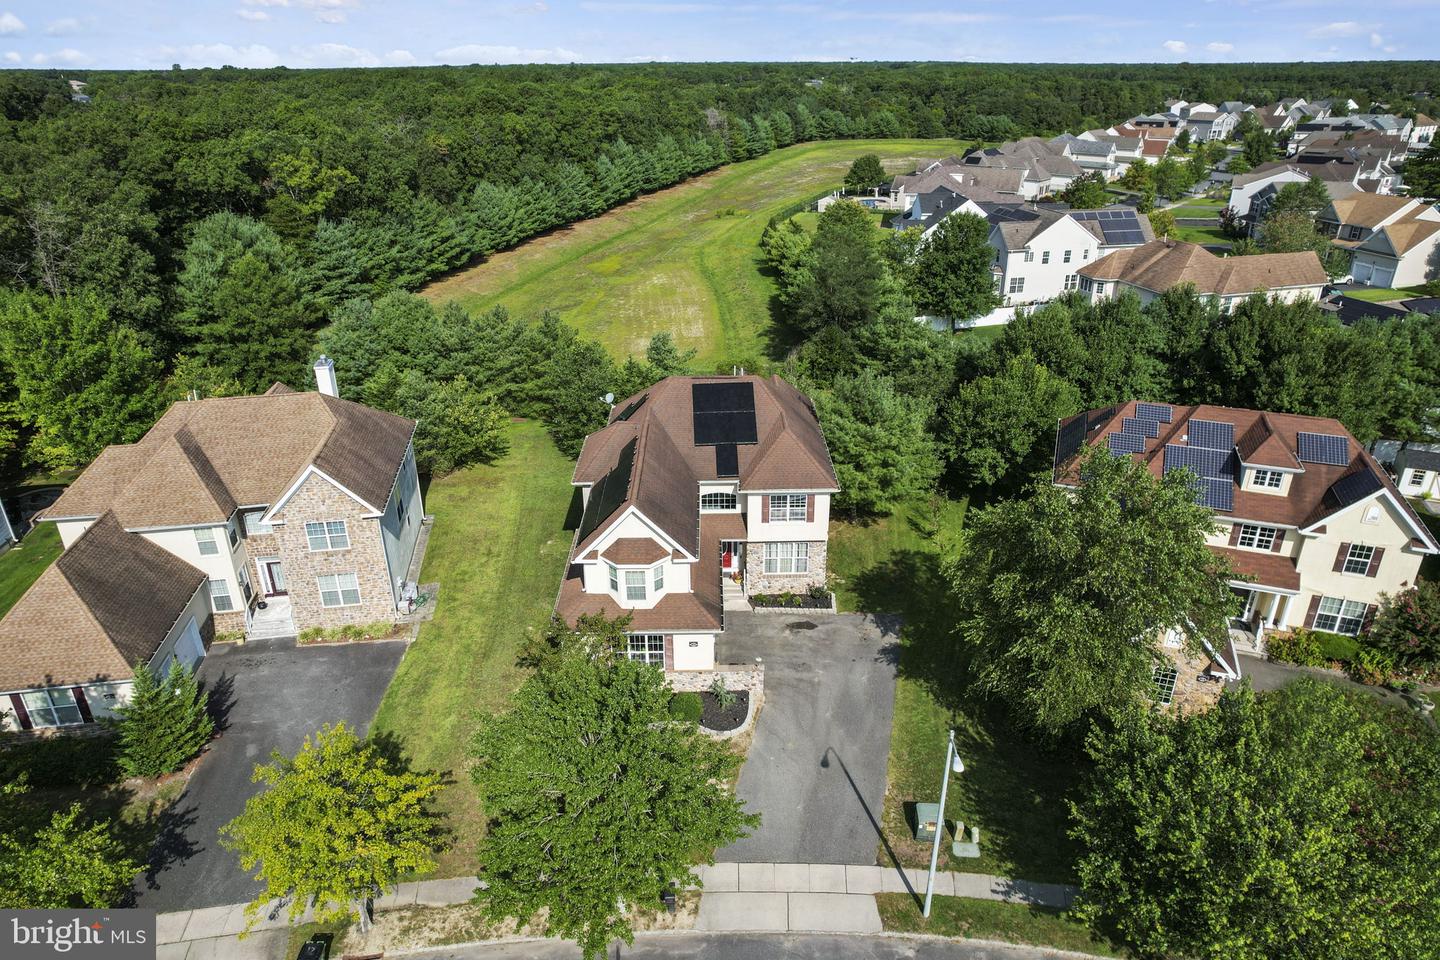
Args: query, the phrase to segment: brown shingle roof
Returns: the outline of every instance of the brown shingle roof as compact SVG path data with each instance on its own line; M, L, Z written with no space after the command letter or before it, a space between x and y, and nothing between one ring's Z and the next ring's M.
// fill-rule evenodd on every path
M1361 192L1331 202L1331 208L1339 220L1330 220L1345 225L1356 225L1373 229L1386 220L1397 215L1408 206L1416 203L1411 198L1389 195L1370 194ZM1327 216L1322 219L1331 219Z
M604 559L618 565L644 565L653 564L670 555L670 551L661 546L657 541L646 538L617 538L599 555Z
M1321 286L1328 282L1328 276L1314 252L1260 254L1248 256L1218 257L1196 244L1154 240L1139 247L1117 251L1080 268L1079 274L1094 280L1118 281L1161 294L1179 284L1191 284L1201 294L1235 295L1288 287Z
M278 385L264 395L176 402L136 444L109 446L45 513L46 518L93 517L112 510L124 528L225 522L235 507L271 505L312 463L378 510L384 508L415 425L411 420L319 393L296 393Z
M1294 558L1268 552L1211 546L1214 552L1228 559L1235 572L1259 585L1289 590L1299 590L1300 579Z
M206 578L199 570L137 534L125 533L113 514L106 513L72 544L0 621L0 690L17 690L40 686L131 678L136 662L148 661Z

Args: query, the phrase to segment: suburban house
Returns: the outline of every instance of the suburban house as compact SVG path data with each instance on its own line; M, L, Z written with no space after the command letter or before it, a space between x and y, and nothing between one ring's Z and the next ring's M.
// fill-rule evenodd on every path
M1157 477L1182 468L1194 473L1197 501L1213 510L1217 527L1206 539L1211 550L1229 561L1236 575L1229 585L1245 602L1231 639L1262 651L1265 631L1302 627L1354 636L1363 629L1383 596L1414 585L1423 558L1440 552L1435 538L1374 458L1336 420L1206 405L1184 406L1133 402L1079 414L1059 423L1054 460L1056 483L1075 484L1077 455L1085 446L1102 446L1115 455L1135 458Z
M1334 244L1351 252L1351 275L1354 282L1384 288L1417 285L1440 276L1440 210L1428 203L1406 197L1374 195L1360 193L1333 201L1317 218L1318 224L1334 238Z
M748 605L746 598L760 593L801 592L826 581L830 499L839 486L812 402L782 378L743 375L726 377L670 377L614 406L607 425L586 438L571 481L582 492L583 512L556 604L556 614L572 625L589 614L632 617L628 656L673 672L702 671L715 668L715 639L724 630L724 610Z
M8 665L4 683L28 710L10 721L21 726L69 725L105 715L101 702L79 707L80 693L94 685L104 705L123 704L135 663L199 662L212 635L287 636L305 628L393 620L405 599L405 583L424 515L411 440L415 422L338 398L331 361L322 357L316 369L320 392L296 392L278 383L263 395L184 401L174 404L138 442L107 447L39 519L56 523L64 549L60 558L0 621L0 660ZM75 709L40 716L29 705L49 697Z
M1218 301L1222 309L1227 311L1254 294L1266 294L1290 303L1304 296L1318 300L1330 279L1314 251L1219 257L1197 244L1155 239L1141 246L1116 252L1079 268L1079 289L1093 302L1130 290L1145 304L1174 287L1189 284L1200 296Z
M1192 141L1219 141L1231 139L1239 119L1235 114L1210 110L1189 113L1186 118L1186 129L1190 130Z
M1350 161L1303 156L1286 161L1264 164L1247 173L1234 176L1231 181L1228 205L1237 213L1251 235L1255 235L1270 205L1287 184L1308 182L1319 178L1331 199L1339 199L1359 193L1389 194L1397 179L1388 164L1378 159L1368 162Z
M967 166L990 169L1020 171L1023 175L1021 193L1023 199L1035 199L1059 192L1086 172L1069 153L1068 144L1057 145L1040 137L1030 137L995 147L972 151L962 159Z
M1031 205L988 208L987 212L992 224L988 241L995 251L994 276L997 290L1003 295L1008 306L1049 301L1069 291L1079 289L1081 268L1116 252L1134 248L1154 239L1153 231L1147 217L1139 216L1133 207L1114 206L1096 210L1079 210Z
M982 217L986 216L986 210L979 202L948 187L939 187L925 194L915 196L903 214L893 218L890 223L891 228L897 230L920 228L923 236L929 236L944 219L954 213L970 213ZM989 191L977 191L983 196L991 195Z
M1024 171L986 168L967 165L957 157L928 161L919 165L914 173L895 177L892 181L890 195L894 206L909 213L917 197L928 195L937 190L947 190L977 201L1018 201L1022 199Z
M1410 152L1421 152L1428 148L1434 141L1437 131L1437 121L1423 114L1417 114L1413 121L1408 146Z
M1440 502L1440 443L1381 440L1372 445L1372 453L1378 461L1390 469L1397 485L1403 494L1408 497Z
M1150 126L1132 122L1109 128L1109 134L1125 138L1134 138L1140 140L1140 155L1150 162L1157 160L1166 154L1178 133L1178 127L1166 125Z

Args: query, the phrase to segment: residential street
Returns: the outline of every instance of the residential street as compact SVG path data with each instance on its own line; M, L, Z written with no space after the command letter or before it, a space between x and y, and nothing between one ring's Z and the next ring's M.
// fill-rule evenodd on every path
M1085 955L1034 947L926 938L826 935L686 934L637 935L634 946L614 945L606 956L612 960L671 960L675 958L703 958L707 960L932 960L1039 960L1078 957ZM551 941L460 946L409 955L417 960L572 960L581 956L574 944Z
M292 755L307 737L325 723L344 722L363 732L368 726L406 647L402 641L297 647L293 638L214 645L196 674L216 701L225 706L223 729L169 813L149 867L136 879L136 906L162 912L249 901L260 888L240 867L236 855L220 846L217 830L241 811L245 802L259 787L250 780L255 765L268 759L274 749Z
M732 663L749 663L759 656L765 664L765 703L737 789L749 810L762 813L762 825L753 835L717 852L718 861L873 864L879 836L878 826L885 786L895 682L896 635L869 615L800 612L727 614L726 631L717 645L717 659Z

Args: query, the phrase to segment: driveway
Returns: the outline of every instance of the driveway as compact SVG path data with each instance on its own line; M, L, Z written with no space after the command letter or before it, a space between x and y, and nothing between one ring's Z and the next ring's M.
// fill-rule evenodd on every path
M166 817L149 866L135 882L137 906L162 912L250 901L262 887L240 868L237 855L218 844L218 829L241 811L246 800L260 789L250 778L255 765L268 759L273 749L292 755L307 736L326 723L344 722L362 732L367 728L405 649L404 641L298 647L292 638L215 645L202 663L197 675L222 711L224 727Z
M764 704L737 788L749 811L762 813L762 825L753 835L717 852L718 861L874 864L886 778L899 640L892 626L883 626L869 615L797 613L726 613L726 630L717 643L717 662L748 663L761 657L765 668Z

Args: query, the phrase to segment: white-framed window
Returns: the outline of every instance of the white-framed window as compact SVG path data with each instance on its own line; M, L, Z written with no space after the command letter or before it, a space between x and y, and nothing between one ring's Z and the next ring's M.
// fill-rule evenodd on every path
M305 530L310 552L316 552L346 549L350 547L346 521L342 520L305 522Z
M1028 249L1024 251L1024 255L1023 259L1025 263L1030 263L1034 261L1034 252Z
M1077 289L1079 285L1079 278L1078 274L1069 274L1065 277L1063 290L1068 291L1072 291Z
M619 576L617 568L612 564L607 563L609 590L613 593L619 593Z
M653 590L658 594L664 589L664 564L662 563L654 567L652 584Z
M1063 263L1069 264L1072 260L1072 250L1065 250L1063 253Z
M633 634L628 636L626 654L629 660L663 666L664 660L664 636L659 634Z
M1278 529L1273 527L1249 524L1242 524L1237 544L1242 547L1268 551L1272 548L1279 534Z
M317 583L323 607L338 607L358 605L361 601L357 576L354 572L340 574L324 575L317 578Z
M1253 486L1272 489L1280 489L1283 482L1283 473L1279 471L1260 469L1254 469L1253 474Z
M1331 597L1322 597L1313 623L1314 629L1350 635L1357 635L1363 625L1367 607L1364 603Z
M1097 294L1104 294L1106 290L1106 283L1102 281L1097 281L1094 285L1094 292Z
M224 580L209 580L209 588L213 610L217 612L229 612L235 610L233 599L228 588L228 582Z
M1012 277L1009 282L1008 292L1012 294L1023 292L1025 283L1025 277Z
M1050 251L1047 250L1042 252L1041 261L1042 264L1050 264Z
M702 512L715 511L726 511L738 509L738 498L736 493L730 492L712 492L702 494L700 498L700 508Z
M1178 670L1172 665L1157 664L1152 669L1152 680L1155 686L1155 694L1157 702L1161 705L1168 705L1172 702L1175 684L1178 677Z
M1420 488L1424 486L1428 478L1428 471L1411 468L1407 473L1406 482L1406 486L1410 488Z
M77 725L85 723L73 692L70 688L50 688L45 690L26 692L21 695L33 728L43 728Z
M194 533L200 555L205 556L211 556L218 555L220 551L217 541L214 528L196 528Z
M1351 544L1343 565L1342 572L1350 574L1367 574L1375 551L1373 546L1358 544Z
M625 588L625 599L629 601L643 601L647 598L646 585L646 570L625 570L624 574Z
M405 500L404 496L397 497L397 524L403 527L406 523L406 513Z
M772 574L808 573L808 542L766 542L764 550L764 573Z
M804 522L807 518L807 497L803 495L770 495L769 500L769 522Z
M238 548L239 542L239 537L238 524L233 521L227 525L228 539L232 550Z
M1381 515L1381 507L1379 503L1371 503L1366 509L1362 517L1362 522L1368 524L1375 524L1379 522Z
M260 522L265 512L261 511L251 511L243 514L243 521L246 536L269 534L273 532L273 527L269 524Z

